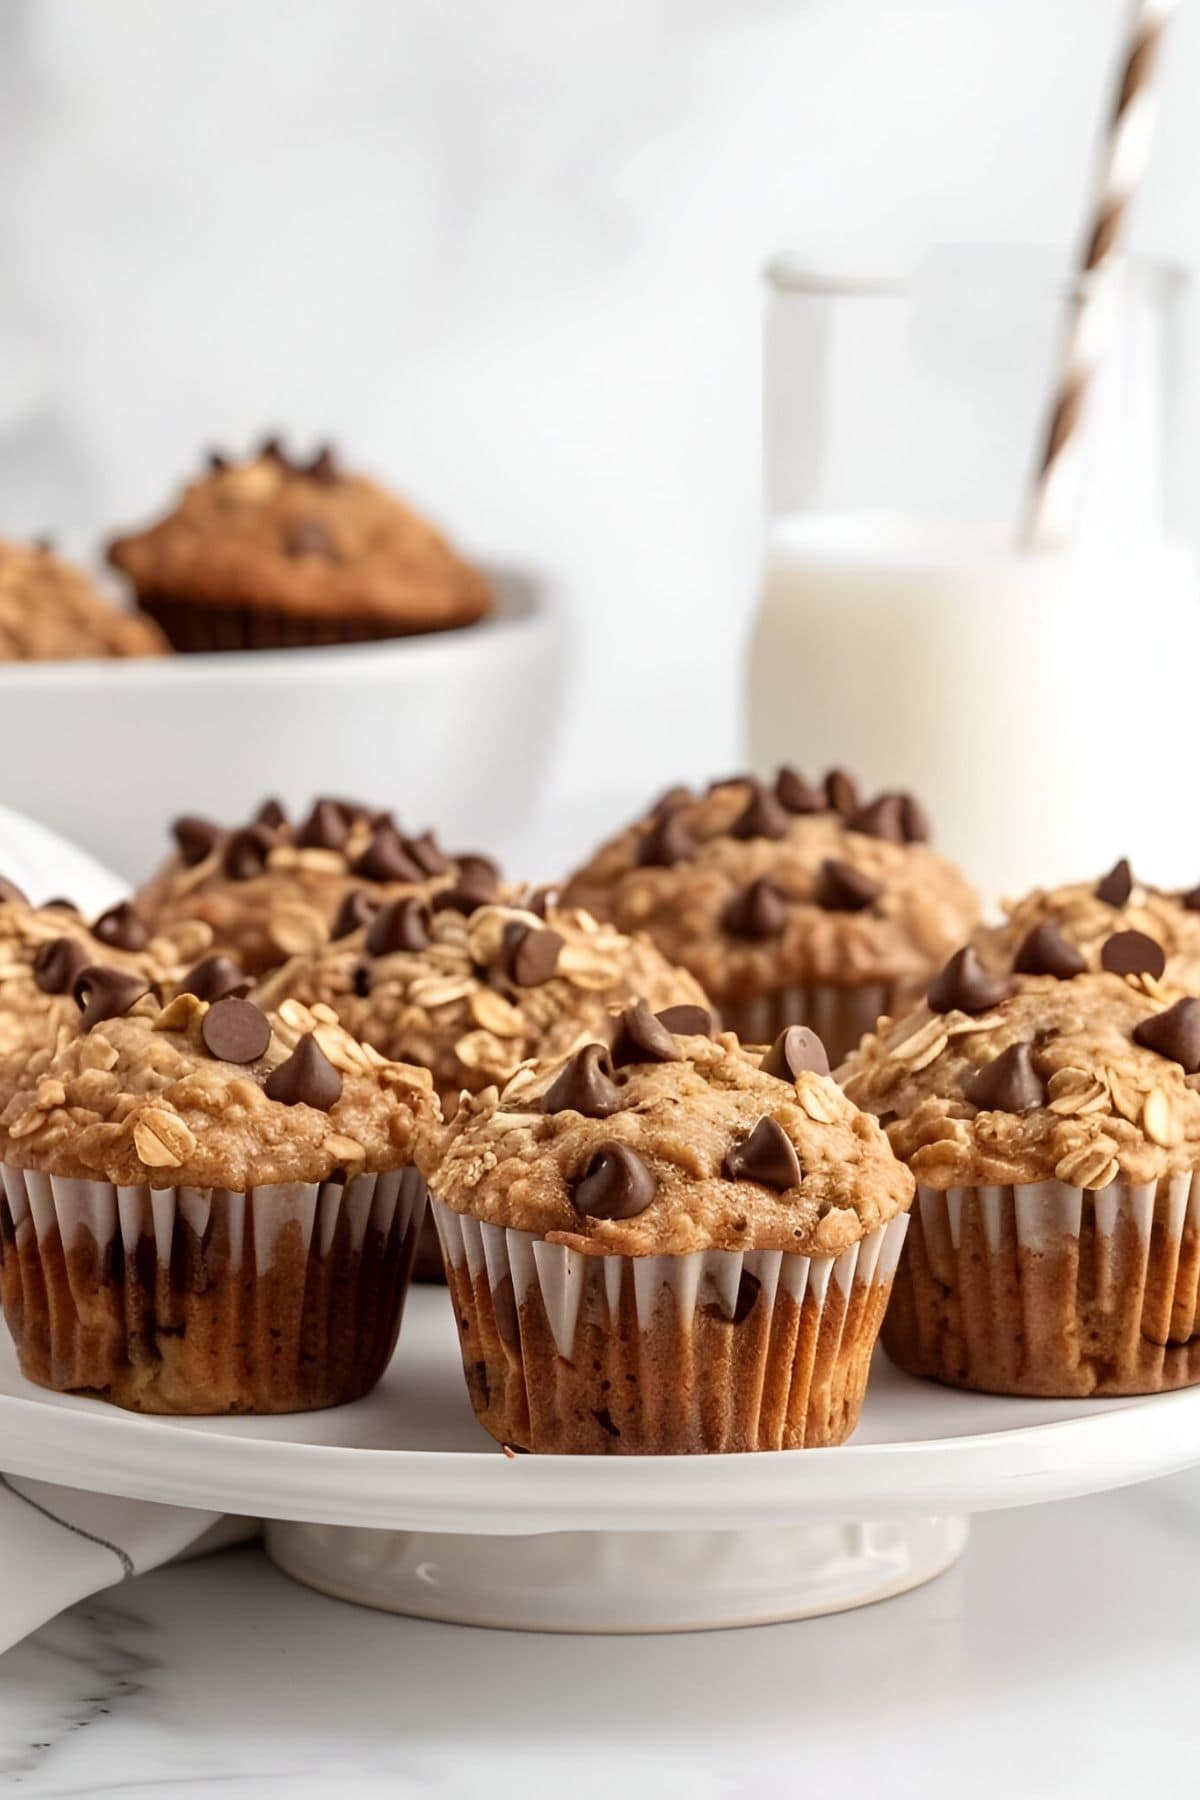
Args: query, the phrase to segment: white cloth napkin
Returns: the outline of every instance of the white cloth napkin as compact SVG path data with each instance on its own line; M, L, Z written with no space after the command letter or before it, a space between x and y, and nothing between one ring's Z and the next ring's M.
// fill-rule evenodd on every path
M248 1541L259 1529L254 1521L198 1510L107 1497L0 1473L0 1653L76 1602L170 1561Z

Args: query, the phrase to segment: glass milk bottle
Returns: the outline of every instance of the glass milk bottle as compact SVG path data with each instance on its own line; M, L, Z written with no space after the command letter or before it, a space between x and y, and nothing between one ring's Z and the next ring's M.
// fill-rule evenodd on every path
M1170 537L1168 493L1179 276L1160 267L1132 264L1120 287L1110 355L1090 397L1078 519L1069 545L1027 554L1015 545L1062 323L1063 293L1028 254L978 251L937 257L911 281L822 281L783 258L770 267L765 370L766 533L763 586L750 646L746 722L753 763L763 773L786 761L810 773L842 763L869 788L912 788L928 808L938 846L964 865L990 902L1029 886L1101 873L1123 854L1148 881L1200 881L1200 842L1191 831L1194 719L1200 682L1200 617L1190 552Z

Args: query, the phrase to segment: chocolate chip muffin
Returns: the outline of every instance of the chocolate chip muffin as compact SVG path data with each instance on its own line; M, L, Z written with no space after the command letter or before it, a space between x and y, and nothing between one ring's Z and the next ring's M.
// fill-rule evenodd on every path
M190 815L176 820L172 828L177 848L136 895L137 912L160 931L184 920L200 920L211 929L215 948L231 956L254 977L298 954L316 953L353 918L360 922L391 897L419 894L466 910L499 892L499 871L490 858L476 853L444 854L432 833L406 835L390 815L353 801L324 797L316 800L305 818L293 823L276 800L267 800L244 826L229 829Z
M25 1376L55 1390L90 1393L132 1410L163 1413L283 1412L328 1406L360 1396L380 1377L394 1346L426 1192L413 1162L419 1141L435 1129L438 1107L427 1072L388 1061L353 1041L327 1011L291 1004L274 1017L235 995L210 1003L183 992L163 1007L136 974L97 965L76 978L81 1030L0 1113L0 1295Z
M91 966L103 963L141 981L143 991L172 991L191 976L193 963L203 963L212 938L207 926L198 921L181 922L167 931L153 934L128 904L114 905L89 925L71 902L56 900L35 909L11 883L0 882L0 1108L22 1087L40 1076L55 1053L80 1031L80 1013L73 994L77 980Z
M57 557L47 547L0 539L0 661L30 661L152 656L164 654L170 646L151 619L117 610L99 595L81 570Z
M623 1010L606 1034L561 1060L525 1065L504 1088L465 1098L429 1168L472 1404L487 1430L504 1443L540 1452L661 1454L778 1449L839 1443L854 1429L911 1199L912 1180L889 1151L883 1131L838 1093L813 1034L794 1029L761 1060L726 1033L717 1038L677 1029L642 1002Z
M329 447L305 463L291 458L276 439L268 439L250 460L238 463L214 454L207 474L187 487L175 511L147 530L115 539L109 547L109 560L130 579L143 612L159 625L178 651L215 651L345 644L461 627L482 618L491 601L486 577L459 557L438 530L377 484L342 470Z
M1200 1001L1164 984L1162 948L1137 932L1119 930L1100 947L1098 971L1045 921L1014 972L989 971L972 946L955 954L911 1013L868 1038L840 1072L846 1093L884 1122L894 1149L916 1176L918 1201L884 1329L885 1347L902 1369L956 1385L991 1392L1065 1397L1138 1394L1189 1385L1200 1376Z
M1120 963L1123 943L1133 944L1132 933L1161 947L1166 980L1200 993L1200 887L1181 891L1160 889L1135 878L1128 861L1122 857L1103 877L1050 889L1036 889L1019 900L1004 903L1005 920L999 925L979 928L974 940L987 965L1001 970L1037 962L1041 928L1050 927L1092 970Z
M781 769L770 788L742 775L717 784L701 797L675 788L643 819L606 844L568 883L563 897L628 932L647 931L667 957L692 971L718 1008L725 1023L747 1041L767 1042L789 1023L806 1024L821 1035L835 1061L844 1056L880 1016L905 1006L949 953L967 938L979 914L975 896L955 867L928 848L925 816L910 796L890 792L864 804L849 776L835 769L816 787L790 769Z

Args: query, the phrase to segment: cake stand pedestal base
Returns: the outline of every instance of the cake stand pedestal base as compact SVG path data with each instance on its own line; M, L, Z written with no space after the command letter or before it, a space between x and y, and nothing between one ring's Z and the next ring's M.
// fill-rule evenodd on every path
M476 1626L565 1633L643 1633L704 1630L761 1624L838 1612L893 1596L931 1580L954 1562L966 1546L967 1519L953 1516L870 1523L811 1524L758 1530L600 1531L498 1536L412 1532L269 1521L266 1528L267 1551L280 1569L304 1584L342 1600L416 1617Z

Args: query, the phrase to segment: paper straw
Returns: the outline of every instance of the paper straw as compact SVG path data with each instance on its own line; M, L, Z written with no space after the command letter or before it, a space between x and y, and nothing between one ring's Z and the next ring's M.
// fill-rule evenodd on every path
M1145 170L1157 103L1156 74L1163 31L1178 0L1135 0L1131 6L1115 101L1102 145L1095 196L1070 305L1068 327L1036 477L1021 535L1026 548L1044 548L1067 537L1075 521L1081 475L1081 454L1088 397L1111 335L1117 273L1124 259L1125 227L1131 199Z

